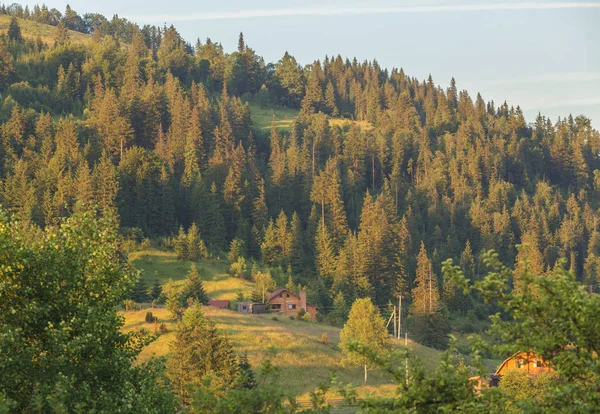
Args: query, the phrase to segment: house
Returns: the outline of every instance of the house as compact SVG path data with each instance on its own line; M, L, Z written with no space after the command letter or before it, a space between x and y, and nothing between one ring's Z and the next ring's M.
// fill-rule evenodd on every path
M237 306L238 308L238 312L242 313L255 314L261 314L266 313L266 306L267 305L263 304L248 302L238 302Z
M304 309L310 316L313 321L316 317L317 308L306 301L306 291L304 290L300 291L300 297L286 289L282 288L273 292L269 297L268 304L272 312L295 317L300 309Z
M544 373L553 372L555 369L540 357L535 355L533 352L517 352L502 362L502 363L491 377L490 386L498 386L502 376L506 374L507 372L515 370L523 371L527 373L531 376L536 376Z
M228 300L220 300L212 299L208 301L207 305L215 308L222 309L229 309L230 307L230 301Z
M478 394L483 388L498 387L503 375L510 371L517 370L521 370L533 377L537 375L554 371L554 368L541 358L537 356L532 352L517 352L502 362L494 373L490 375L486 375L483 377L475 376L468 379Z

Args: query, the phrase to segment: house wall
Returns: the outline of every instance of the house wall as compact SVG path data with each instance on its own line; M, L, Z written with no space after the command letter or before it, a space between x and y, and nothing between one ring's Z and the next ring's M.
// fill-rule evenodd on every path
M548 372L554 371L554 369L548 366L546 362L533 354L524 353L520 353L507 361L496 374L503 375L512 370L524 371L533 375L537 375ZM542 366L537 366L539 362Z
M273 313L277 313L289 316L296 316L300 308L301 310L301 299L285 291L276 297L269 301L269 304ZM312 319L316 319L316 308L311 305L306 305L306 311L310 314ZM277 304L281 307L276 310ZM290 304L292 307L290 310Z

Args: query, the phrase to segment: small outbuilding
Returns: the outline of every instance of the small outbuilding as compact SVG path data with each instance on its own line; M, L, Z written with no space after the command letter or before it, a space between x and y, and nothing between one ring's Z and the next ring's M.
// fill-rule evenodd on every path
M248 302L238 302L237 307L238 312L242 313L255 314L262 314L266 313L266 305L264 304Z

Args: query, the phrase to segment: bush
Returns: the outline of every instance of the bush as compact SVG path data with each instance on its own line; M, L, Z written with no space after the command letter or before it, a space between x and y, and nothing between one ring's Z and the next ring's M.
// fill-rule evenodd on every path
M161 323L159 327L159 330L160 334L165 334L169 332L167 326L166 327L165 323Z
M328 334L325 332L324 332L321 337L321 342L324 344L328 344Z
M304 309L301 308L297 310L296 316L299 320L304 319L306 312Z
M236 277L238 278L245 279L247 274L247 266L245 258L243 256L239 256L241 257L238 257L237 261L231 264L229 272L232 277Z
M271 318L273 321L278 321L278 318L275 316Z
M157 318L158 317L153 316L152 312L150 311L149 310L146 314L145 319L146 323L152 323L156 322Z
M136 306L137 306L135 301L130 299L128 299L123 302L123 303L125 310L128 311L135 310Z
M289 316L290 321L291 320L295 320L295 318L292 314L291 316Z

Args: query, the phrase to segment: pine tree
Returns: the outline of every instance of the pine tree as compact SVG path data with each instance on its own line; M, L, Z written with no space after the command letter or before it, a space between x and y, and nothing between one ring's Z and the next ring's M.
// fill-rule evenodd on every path
M155 280L150 293L150 296L153 301L158 299L162 293L162 287L158 279Z
M179 232L174 241L174 250L178 260L184 261L188 259L188 239L182 226L179 227Z
M191 390L195 387L203 387L205 378L210 375L212 379L210 387L220 393L224 393L233 388L238 382L240 374L240 366L230 343L226 336L218 330L213 322L205 317L200 306L194 305L185 311L175 333L175 340L171 343L170 355L167 364L167 373L175 393L179 396L184 404L189 404L191 400Z
M192 264L185 281L182 293L183 300L187 300L192 299L196 302L204 305L208 303L209 298L204 289L202 280L196 268L196 264Z
M435 313L441 308L440 303L440 296L438 286L437 278L433 272L431 262L428 256L423 242L421 242L421 246L417 261L417 269L415 281L416 285L412 292L412 302L411 313L415 315L420 316Z
M330 314L329 317L332 323L337 326L342 326L346 323L348 316L348 306L345 299L343 294L339 291L334 298L333 305L333 309Z
M20 26L19 27L18 21L16 17L12 16L9 25L8 32L7 32L9 40L17 42L19 42L23 41L23 39Z
M202 241L199 230L194 221L188 230L187 237L187 256L189 260L196 261L198 260L203 252L201 251L202 245Z
M335 253L327 227L321 224L318 229L315 242L316 244L316 265L319 276L325 280L332 281L335 274Z

